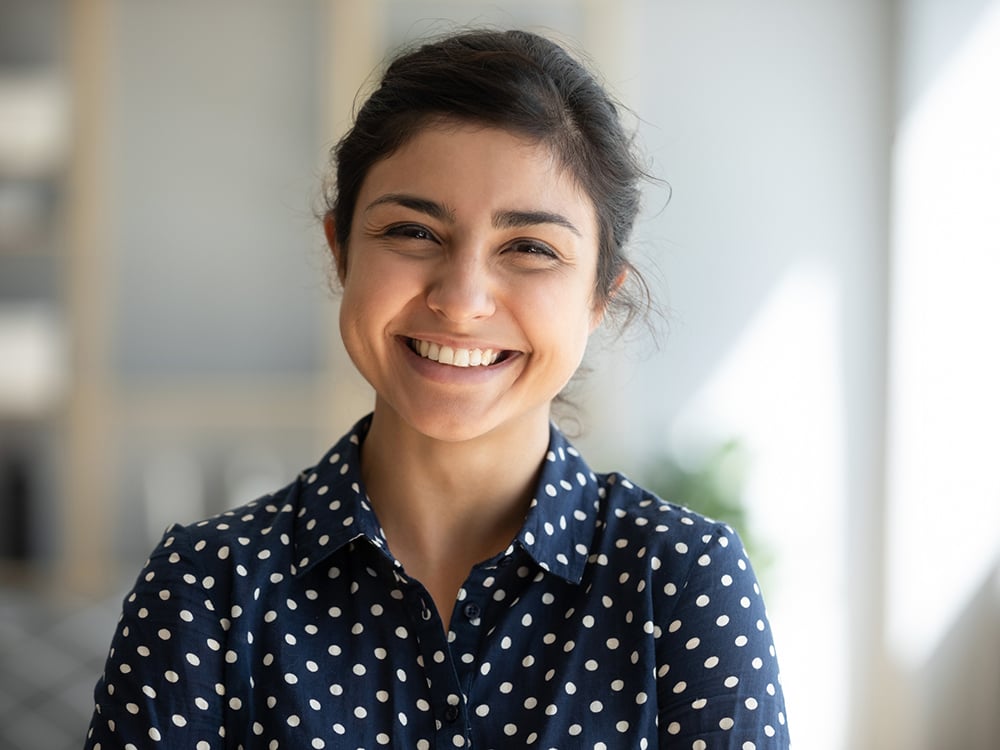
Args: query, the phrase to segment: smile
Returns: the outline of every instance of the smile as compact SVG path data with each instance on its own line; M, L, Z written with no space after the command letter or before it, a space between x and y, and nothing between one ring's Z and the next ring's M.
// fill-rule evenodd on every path
M491 349L466 349L440 345L434 342L409 338L408 344L412 351L424 358L446 365L462 367L490 366L506 358L504 352Z

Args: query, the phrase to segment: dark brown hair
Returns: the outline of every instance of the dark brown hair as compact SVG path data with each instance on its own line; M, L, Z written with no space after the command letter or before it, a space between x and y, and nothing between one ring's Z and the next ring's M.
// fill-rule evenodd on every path
M590 72L559 45L539 35L523 31L471 30L452 35L399 55L389 64L377 88L358 110L353 126L332 151L335 179L326 189L326 212L334 221L337 243L345 249L340 262L345 263L354 209L361 186L373 164L387 157L434 120L470 122L507 130L549 147L594 203L599 229L599 250L595 298L623 327L637 315L645 315L650 307L648 289L624 252L640 205L639 183L645 175L630 136L622 125L618 106Z

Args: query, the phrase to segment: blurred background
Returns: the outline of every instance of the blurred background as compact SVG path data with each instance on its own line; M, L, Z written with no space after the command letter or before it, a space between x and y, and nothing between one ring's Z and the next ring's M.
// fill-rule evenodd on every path
M123 593L167 523L193 521L283 484L368 410L372 398L340 349L326 257L315 215L329 147L348 125L355 93L391 47L467 23L527 26L562 38L589 57L629 108L654 175L634 245L639 260L669 319L661 335L595 341L568 426L596 470L621 469L675 500L706 508L739 524L760 570L779 650L793 740L810 750L997 750L1000 730L1000 294L1000 0L516 0L512 1L0 0L0 749L79 748Z

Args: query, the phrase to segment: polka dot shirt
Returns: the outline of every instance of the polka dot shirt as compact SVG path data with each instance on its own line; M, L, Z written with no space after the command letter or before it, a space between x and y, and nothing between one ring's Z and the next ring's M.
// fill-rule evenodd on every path
M596 475L556 428L524 526L507 550L471 569L446 631L426 589L394 559L363 489L358 453L370 422L366 417L316 465L283 490L199 524L168 529L127 597L104 672L95 690L96 705L86 744L91 750L257 748L663 748L747 750L790 747L772 637L757 582L733 530L658 499L616 474Z

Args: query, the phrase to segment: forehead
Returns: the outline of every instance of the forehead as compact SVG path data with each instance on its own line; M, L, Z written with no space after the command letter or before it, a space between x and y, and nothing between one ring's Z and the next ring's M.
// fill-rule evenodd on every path
M588 230L596 232L596 219L593 203L569 169L565 168L554 149L547 144L531 140L507 130L473 124L444 121L430 123L421 128L398 149L373 165L364 179L356 208L361 211L381 194L394 192L427 193L426 197L448 203L456 209L498 208L541 209L572 213Z

